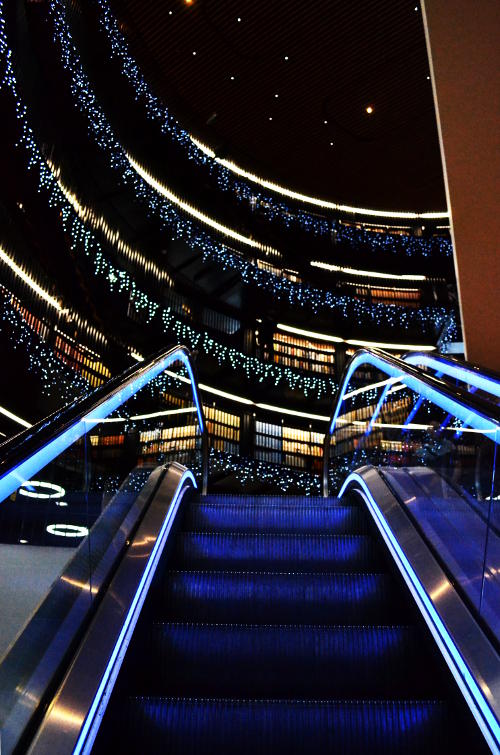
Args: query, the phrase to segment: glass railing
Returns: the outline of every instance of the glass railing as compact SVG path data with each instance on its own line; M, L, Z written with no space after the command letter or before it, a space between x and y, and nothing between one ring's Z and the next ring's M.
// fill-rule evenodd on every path
M469 392L467 388L491 389L492 375L486 376L466 364L461 372L459 362L428 358L427 372L382 352L360 350L352 359L346 369L325 438L323 494L338 492L348 473L366 465L375 465L472 609L495 638L500 639L500 484L496 470L497 451L500 440L500 412L494 403ZM418 355L415 360L420 366L425 355ZM446 377L458 381L455 386ZM431 370L442 377L430 374ZM489 382L483 385L485 376Z
M199 489L206 491L208 471L208 432L189 353L185 347L174 347L138 364L92 393L0 446L0 730L2 734L2 752L9 752L18 744L17 739L54 680L63 659L89 616L116 559L161 480L169 461L179 461L198 471ZM170 387L173 379L180 376L184 394L178 392L173 406Z

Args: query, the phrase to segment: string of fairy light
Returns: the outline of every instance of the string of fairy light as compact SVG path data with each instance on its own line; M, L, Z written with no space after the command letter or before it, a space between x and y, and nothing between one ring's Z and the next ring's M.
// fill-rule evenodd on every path
M296 371L273 364L266 364L235 349L218 343L204 332L200 332L175 318L170 308L163 308L137 287L136 283L126 271L118 269L107 260L98 241L75 211L58 183L58 179L39 152L27 120L27 111L19 96L12 66L12 55L7 45L4 19L2 12L0 32L1 51L5 62L5 72L3 81L10 89L15 99L17 116L22 126L21 141L28 150L30 167L38 169L40 186L47 191L50 204L59 208L64 226L70 235L74 249L80 249L93 260L96 274L105 279L111 291L128 292L137 309L144 310L148 323L161 311L164 327L175 332L178 341L189 340L193 348L203 339L203 349L216 358L220 364L225 363L242 370L249 381L256 378L261 382L271 379L276 386L283 382L295 390L302 390L304 394L319 397L331 394L335 387L334 380L305 376ZM3 2L0 7L3 12Z
M101 12L99 18L100 26L109 42L110 58L119 61L121 73L130 84L136 100L144 103L147 116L159 125L162 132L174 140L185 150L187 158L207 167L216 179L218 187L224 191L231 191L239 200L249 203L253 208L258 207L260 214L270 220L290 229L296 227L319 236L336 234L338 240L356 248L366 245L371 249L403 252L411 257L417 256L428 257L436 254L448 257L452 255L451 241L444 237L420 238L404 234L377 233L363 227L359 228L344 225L334 220L327 219L290 206L268 194L263 194L256 185L239 179L226 165L230 162L218 159L210 149L193 138L180 125L168 109L153 92L129 50L128 44L113 14L108 0L96 0ZM312 201L320 206L333 204L302 196L303 201ZM410 213L412 220L417 221L422 217L417 213ZM273 186L277 192L281 187Z
M274 364L267 364L234 348L219 343L205 332L197 331L178 319L170 307L163 307L138 287L137 283L127 271L119 268L107 259L100 243L91 229L87 228L65 196L55 176L39 151L31 128L28 122L26 106L22 103L12 65L12 54L7 44L3 11L3 2L0 2L0 55L5 63L5 71L2 82L11 92L15 99L17 116L21 124L21 144L27 149L29 168L38 172L39 188L47 193L50 205L59 209L64 229L71 240L71 248L76 252L81 252L92 262L95 274L105 282L111 292L127 293L137 310L142 312L147 323L161 313L164 332L175 334L176 340L189 339L191 347L203 337L204 352L216 359L218 363L241 368L242 372L250 382L272 380L275 385L284 385L294 390L302 391L306 396L315 397L330 395L337 388L334 379L303 375L298 370Z
M193 339L193 346L209 351L212 346L203 340L208 334L199 332L176 319L169 308L161 308L158 302L152 302L146 294L138 289L134 281L128 273L114 266L105 258L98 241L84 223L95 221L96 217L80 216L57 181L58 177L40 154L28 122L27 110L18 96L16 83L13 74L11 54L7 46L3 13L3 0L0 0L0 57L5 63L5 71L1 85L7 85L14 95L17 115L22 129L21 143L28 149L29 166L39 171L40 187L48 192L50 203L60 209L65 228L69 230L73 243L94 259L97 273L108 281L110 290L126 291L131 294L146 311L149 320L160 315L166 327L174 330L182 326L190 329L182 332L184 337L178 340ZM23 346L30 355L30 369L38 369L43 377L44 392L56 390L63 400L71 400L77 392L85 393L90 388L85 378L63 364L46 344L26 324L19 312L4 299L1 316L3 321L9 324L16 348ZM251 460L231 459L228 455L225 460L219 459L228 471L233 465L243 481L250 479L270 479L284 490L303 485L312 494L319 492L319 481L315 476L305 472L278 467L274 464ZM235 369L242 369L249 380L254 378L259 365L258 360L248 361L248 356L216 343L222 350L212 353L223 363L228 363ZM262 379L276 379L276 373L269 371ZM262 365L267 369L272 368L276 369L276 365ZM328 385L328 394L332 393L332 387ZM291 386L297 389L297 384L292 381ZM99 230L105 231L98 221ZM294 380L303 376L294 375Z
M161 194L163 187L149 175L148 171L138 164L125 153L98 103L84 70L66 22L64 6L61 0L53 0L51 6L54 22L55 35L61 47L63 64L71 75L71 90L80 109L87 118L93 134L99 146L110 153L111 164L116 167L120 164L123 177L133 184L135 194L145 202L169 227L176 237L186 239L191 246L195 246L202 250L204 257L218 262L225 268L231 267L239 272L244 283L259 286L279 299L284 300L293 306L305 306L315 312L326 309L345 321L355 320L400 329L413 327L420 332L424 329L430 336L435 336L449 312L445 307L429 307L414 309L395 304L372 303L349 296L336 294L288 279L269 270L261 269L251 262L227 249L224 245L216 243L189 220L180 216L170 202L165 202Z

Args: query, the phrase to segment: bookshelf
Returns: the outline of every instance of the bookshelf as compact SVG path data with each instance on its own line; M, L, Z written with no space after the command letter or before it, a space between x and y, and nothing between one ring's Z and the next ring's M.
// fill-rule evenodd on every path
M274 361L285 366L318 373L331 374L335 372L335 347L331 344L288 335L280 332L274 332L273 338Z

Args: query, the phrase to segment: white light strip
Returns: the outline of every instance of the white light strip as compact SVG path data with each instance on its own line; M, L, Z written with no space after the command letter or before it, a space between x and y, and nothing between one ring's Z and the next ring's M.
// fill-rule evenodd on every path
M225 398L241 403L248 405L254 405L254 402L250 399L239 396L200 383L199 386L200 390Z
M168 410L163 410L140 415L134 415L129 418L123 417L106 418L100 421L103 423L114 423L123 422L131 420L140 420L180 414L196 413L197 409L195 406Z
M215 388L199 382L198 387L200 391L214 395L249 406L257 407L267 411L290 415L302 418L323 421L328 421L329 417L325 416L292 410L285 408L261 403L257 403L250 399ZM137 420L170 414L195 411L191 408L170 410L144 415L139 415L129 418L132 420ZM190 379L169 370L163 371L170 376L184 383L190 383ZM108 418L100 421L103 422L116 422L127 421L127 418Z
M23 419L4 408L0 406L0 414L4 415L10 419L26 428L32 427L32 425Z
M323 415L311 414L309 413L291 410L284 408L266 404L262 403L256 403L255 406L264 410L272 412L277 412L281 414L286 414L307 419L312 419L322 421L328 421L329 417Z
M347 339L345 342L350 345L372 347L393 350L400 352L415 351L432 351L436 350L436 346L427 345L421 346L409 344L394 344L388 343L367 341L355 339Z
M159 280L165 281L168 285L173 286L173 281L166 271L161 268L152 261L144 256L139 250L132 247L121 237L120 232L109 225L104 217L97 214L89 207L82 204L77 196L63 181L61 177L61 170L48 159L47 164L65 197L82 221L91 225L93 229L103 233L108 242L131 261L142 266L147 272L151 273Z
M399 344L369 341L354 339L344 339L340 337L334 336L306 330L292 326L286 325L282 323L278 323L277 328L282 331L304 336L314 340L319 340L361 346L381 348L402 352L411 351L434 351L437 347L428 345L421 345Z
M217 158L212 150L194 137L190 136L192 142L208 156L232 172L248 180L272 191L295 200L327 209L376 217L381 217L427 219L449 218L449 214L445 212L426 212L422 213L410 212L399 212L369 209L340 204L310 196L291 190L274 182L267 180L245 170L233 162L225 159Z
M195 413L197 412L197 408L194 406L190 407L176 409L160 411L141 415L137 415L130 418L133 420L139 420L153 418L161 416L166 416L182 414Z
M222 224L203 213L187 202L176 195L171 190L156 179L142 166L134 160L131 156L127 154L127 158L132 168L156 191L185 212L205 224L226 236L246 245L260 250L267 254L270 254L281 257L281 253L272 247L261 243L249 237L245 236Z
M65 311L58 300L53 297L46 291L42 288L8 256L1 246L0 248L0 261L4 262L14 273L18 277L32 289L37 295L51 306L61 312Z
M427 280L427 277L423 275L403 274L395 274L380 272L363 270L359 270L347 267L340 266L318 261L311 261L309 265L334 272L339 272L347 274L367 277L387 279L419 281L423 281Z
M330 342L340 343L345 342L343 338L314 332L306 330L293 326L286 325L282 323L277 323L277 328L282 331L317 339Z

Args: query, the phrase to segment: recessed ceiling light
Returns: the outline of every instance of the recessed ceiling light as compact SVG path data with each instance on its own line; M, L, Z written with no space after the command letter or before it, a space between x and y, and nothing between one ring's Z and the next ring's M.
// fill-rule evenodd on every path
M274 120L273 119L270 115L269 120L270 121Z
M197 52L196 54L196 51L193 51L192 55L193 53L193 56L196 56Z
M284 60L287 61L288 61L289 57L288 56L284 56Z
M366 113L370 115L373 114L374 110L373 106L372 105L368 105L366 108Z
M274 94L275 98L278 98L279 96L279 94L277 93Z
M239 22L241 22L242 18L241 20L241 17L238 17L237 20Z
M426 78L428 79L426 80L431 80L429 79L431 78L429 74Z
M330 146L334 146L334 142L332 140L330 143Z
M231 75L230 80L234 81L236 79L234 78L236 77L232 76Z
M328 122L329 121L325 120L322 122L326 125Z
M169 11L169 15L173 15L173 11Z

